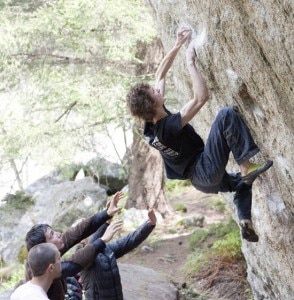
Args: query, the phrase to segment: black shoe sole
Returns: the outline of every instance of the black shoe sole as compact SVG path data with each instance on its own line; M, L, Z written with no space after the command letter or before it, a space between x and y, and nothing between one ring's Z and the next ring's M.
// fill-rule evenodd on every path
M259 237L258 236L255 232L255 231L244 226L241 227L241 232L242 238L250 242L257 242L259 241Z
M265 165L257 169L242 177L243 182L248 185L252 185L252 184L258 176L266 171L273 165L273 161L268 160L265 164Z

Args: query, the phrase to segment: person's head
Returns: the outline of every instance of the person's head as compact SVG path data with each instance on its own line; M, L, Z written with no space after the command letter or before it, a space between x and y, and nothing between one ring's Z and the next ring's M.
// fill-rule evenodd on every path
M53 231L50 225L46 224L38 224L33 226L27 234L26 237L25 242L26 240L26 246L28 251L34 246L41 243L46 243L44 242L55 244L59 251L60 250L62 249L64 245L63 241L61 237L61 233Z
M156 113L156 108L157 104L161 106L163 105L164 100L160 93L158 89L153 88L148 84L143 83L139 83L132 87L127 96L127 104L130 111L133 116L137 117L146 121L152 121Z
M45 275L52 279L57 278L61 276L61 265L60 252L54 244L50 243L42 243L37 245L36 245L31 248L28 254L27 262L33 277L39 277Z

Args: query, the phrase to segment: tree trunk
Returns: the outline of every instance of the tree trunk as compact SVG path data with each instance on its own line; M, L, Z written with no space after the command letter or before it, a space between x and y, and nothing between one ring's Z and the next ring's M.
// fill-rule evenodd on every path
M20 191L24 191L23 184L22 180L21 180L19 171L18 170L14 160L12 159L9 160L9 161L12 169L15 175L15 180L16 180Z
M132 150L132 156L129 175L129 196L126 204L126 208L134 207L140 209L147 209L152 207L159 211L163 216L171 213L171 208L165 196L163 162L159 152L148 145L139 133L135 129Z

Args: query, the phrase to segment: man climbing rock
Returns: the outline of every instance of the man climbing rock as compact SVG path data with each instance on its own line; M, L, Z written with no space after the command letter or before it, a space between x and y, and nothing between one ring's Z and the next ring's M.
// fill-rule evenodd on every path
M210 97L205 81L196 66L196 53L193 39L189 44L186 56L187 66L191 77L193 88L193 98L185 104L179 112L174 114L170 113L164 105L165 77L182 45L191 38L192 31L189 27L178 30L176 44L163 59L156 73L156 82L154 87L144 83L139 83L132 88L127 97L127 104L132 115L145 121L144 134L150 145L159 150L164 162L167 177L171 179L189 179L195 188L205 193L234 192L234 202L236 206L240 223L242 238L252 242L258 242L258 236L254 231L251 219L252 189L252 184L257 177L272 166L272 161L267 161L261 164L254 164L248 160L260 151L252 137L247 126L236 112L228 107L221 109L212 125L206 144L189 123ZM240 168L240 173L227 173L226 168L231 151Z

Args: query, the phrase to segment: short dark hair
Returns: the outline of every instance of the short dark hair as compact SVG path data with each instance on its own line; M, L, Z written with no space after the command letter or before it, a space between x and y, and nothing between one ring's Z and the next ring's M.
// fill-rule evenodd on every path
M151 121L154 116L155 112L154 106L155 100L151 97L150 92L151 85L144 83L139 83L132 87L127 96L127 104L131 114L136 117L138 117L146 121Z
M41 243L45 243L46 242L46 238L45 234L48 228L51 228L51 226L47 224L36 224L31 228L27 234L25 239L26 243L27 250L29 251L32 247Z
M28 254L28 264L30 268L33 277L37 277L43 275L47 269L50 264L54 264L56 261L56 256L58 252L58 250L54 244L50 243L42 243L36 245L31 248Z

